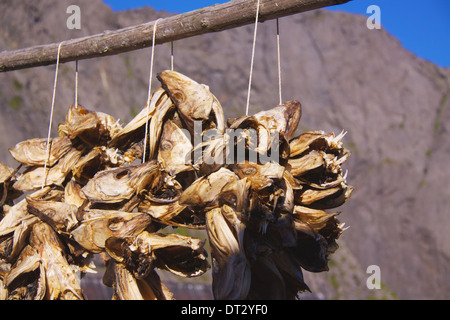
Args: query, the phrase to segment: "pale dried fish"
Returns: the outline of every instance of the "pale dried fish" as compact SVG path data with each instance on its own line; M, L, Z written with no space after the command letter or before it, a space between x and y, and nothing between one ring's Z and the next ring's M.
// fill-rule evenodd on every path
M325 165L324 154L323 152L313 151L300 158L291 158L287 161L290 167L290 171L293 176L296 177L300 176L308 172L318 168Z
M83 206L87 199L82 191L82 186L72 179L66 184L64 191L64 201L65 203L73 205L79 208Z
M31 191L36 190L42 187L44 181L45 179L45 186L49 186L53 184L58 185L62 184L73 167L81 157L82 151L73 148L55 165L51 168L37 167L31 167L19 176L13 186L16 190L25 191Z
M149 133L149 152L148 159L152 160L156 158L157 147L159 143L160 137L162 130L162 126L165 118L170 112L170 111L174 109L174 105L168 96L164 95L159 103L157 104L155 112L150 123L149 130L148 135Z
M175 175L180 172L188 170L192 170L191 162L189 158L192 150L192 145L189 132L187 132L187 136L183 131L185 131L179 127L172 120L167 120L164 125L163 130L159 144L158 160L162 163L163 168L171 175Z
M0 162L0 183L4 183L11 178L14 173L15 170Z
M240 235L236 238L235 231L231 229L229 224L222 213L222 208L214 208L206 213L206 220L207 232L211 247L213 279L213 293L215 299L245 299L250 288L251 280L251 274L250 267L245 256L244 251L240 250L241 246L239 242Z
M4 280L6 286L11 286L15 279L22 275L33 271L39 268L41 260L39 255L37 251L31 246L27 245L21 252L17 260L11 268L9 272L5 275Z
M135 236L140 233L151 223L152 219L148 214L136 212L132 213L119 211L95 209L90 209L85 211L81 225L74 229L71 233L74 239L87 250L94 253L98 253L104 251L106 240L111 237L116 237L121 238Z
M160 87L154 91L151 97L149 108L146 106L124 127L122 129L112 136L111 141L107 144L111 147L116 147L124 149L124 146L129 146L131 141L129 140L142 140L144 136L143 130L137 135L141 138L136 138L137 132L139 129L143 129L143 127L147 121L147 119L150 121L154 115L157 105L161 104L161 100L166 94L163 88Z
M294 192L295 202L298 205L306 206L319 209L325 209L334 208L339 206L349 199L353 191L353 187L349 186L342 182L339 186L326 189L320 189L306 188L300 191Z
M153 270L146 279L136 279L130 271L122 264L112 262L114 270L114 291L113 300L172 300L172 294L160 281L158 275Z
M98 172L95 175L82 189L83 192L89 201L93 202L108 203L117 203L131 198L134 194L138 193L138 194L160 174L160 167L157 161L152 161L137 165L128 165L117 168L109 169Z
M55 231L60 232L70 232L78 223L76 216L78 209L75 205L63 202L50 201L34 200L30 198L26 198L27 202L27 206L28 212L40 218L44 222L50 225Z
M296 130L301 117L301 105L299 101L294 100L288 101L276 107L266 111L262 111L255 114L254 117L258 122L262 124L271 132L277 132L281 134L288 140L292 137Z
M33 227L30 237L30 244L38 253L40 257L40 263L45 271L46 287L45 298L51 300L61 299L64 300L82 300L84 298L79 279L67 261L64 255L64 248L53 229L45 223L36 223Z
M9 149L12 156L19 162L25 165L32 166L44 166L47 159L47 138L37 138L24 141L19 143L14 147ZM69 138L65 137L59 137L50 139L50 150L47 164L50 168L72 148L72 144Z
M196 207L211 208L217 205L222 189L228 184L238 180L238 176L231 171L225 168L223 168L206 177L202 177L198 179L182 193L179 201L181 205L191 206Z
M208 85L200 84L184 75L174 71L166 70L158 74L157 77L160 80L163 87L170 96L176 105L180 115L185 123L189 131L193 133L195 120L204 121L208 121L212 112L214 111L216 120L215 121L216 128L220 130L223 134L225 122L223 116L223 112L220 112L221 107L218 101L210 91Z
M263 189L273 184L277 180L282 180L286 168L275 162L269 162L263 165L258 164L246 161L245 163L232 165L233 171L241 178L247 178L251 182L251 186L252 190L258 191Z

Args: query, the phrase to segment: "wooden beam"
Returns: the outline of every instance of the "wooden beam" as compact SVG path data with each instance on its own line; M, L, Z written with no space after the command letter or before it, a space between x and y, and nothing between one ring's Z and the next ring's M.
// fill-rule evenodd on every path
M255 19L257 0L234 0L222 4L218 4L189 12L172 16L158 20L155 41L155 45L212 32L216 32L254 23ZM60 63L110 55L114 55L147 47L152 46L153 27L156 21L155 21L113 31L106 31L100 34L64 41L61 46ZM52 64L56 64L56 56L59 43L54 43L15 50L0 52L0 72L3 72ZM260 22L307 11L348 2L350 0L260 0Z

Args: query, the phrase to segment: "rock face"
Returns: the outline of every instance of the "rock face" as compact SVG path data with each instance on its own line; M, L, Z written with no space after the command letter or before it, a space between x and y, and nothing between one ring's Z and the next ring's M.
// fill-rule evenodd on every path
M332 258L329 273L305 275L314 294L303 297L331 299L397 298L406 299L450 299L450 275L446 271L450 262L450 188L446 185L450 178L450 71L418 58L403 48L399 42L384 30L368 30L365 17L324 10L316 10L281 19L282 90L283 100L300 99L304 108L299 130L348 131L343 141L353 153L346 166L349 170L348 182L355 187L352 197L341 210L340 220L351 226L337 242L342 246ZM66 26L68 1L3 0L0 4L0 50L7 50L60 41L133 25L167 16L166 12L156 12L151 8L115 13L101 1L78 0L81 11L81 30L68 30ZM200 82L207 84L221 102L227 118L245 114L253 26L239 28L178 41L174 43L174 69ZM147 96L150 48L115 56L79 61L79 103L87 108L108 113L127 123L145 104ZM16 165L6 149L19 142L34 137L46 137L53 85L54 65L0 74L0 161L10 165ZM275 21L268 21L259 25L252 85L250 114L273 107L278 104L278 89ZM53 128L55 135L57 124L64 121L65 112L74 101L74 62L60 65ZM170 68L170 44L156 46L153 85L153 90L157 88L156 72ZM381 273L381 290L368 290L366 268L371 265L379 265Z

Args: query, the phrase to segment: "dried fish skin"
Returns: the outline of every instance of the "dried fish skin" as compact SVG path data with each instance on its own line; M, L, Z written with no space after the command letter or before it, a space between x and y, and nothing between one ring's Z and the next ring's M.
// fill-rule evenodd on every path
M204 208L211 208L218 205L218 201L220 197L222 189L228 184L235 182L239 179L237 175L230 170L225 168L222 168L206 177L201 177L198 179L181 194L179 201L181 205Z
M180 172L188 170L193 170L190 164L190 155L193 147L189 138L190 134L186 135L180 127L176 125L174 121L168 120L164 123L163 130L159 144L158 159L162 164L162 167L171 175L175 175Z
M72 148L64 157L59 160L57 164L50 168L45 169L44 167L31 167L24 171L17 179L13 186L14 189L21 191L32 191L40 189L42 185L47 186L54 185L61 185L65 180L72 168L82 155L82 151Z
M80 279L76 276L74 270L71 268L64 255L63 245L56 234L48 224L42 222L33 225L33 229L30 235L30 244L38 253L40 257L40 263L45 271L46 285L45 299L52 300L60 299L65 300L82 300L84 298L80 283Z
M13 176L15 170L11 168L4 164L5 163L0 162L0 183L2 184L11 179Z
M32 215L28 215L20 220L20 224L15 228L12 240L12 249L7 258L8 261L14 261L17 256L27 244L28 237L32 229L32 226L40 221L39 218Z
M85 142L90 140L94 136L98 136L93 139L94 142L98 139L99 119L96 113L92 111L86 109L80 105L71 105L66 115L66 121L58 125L58 135L61 137L67 136L72 140L79 136L85 135L82 139Z
M16 174L20 167L15 170L0 162L0 220L1 218L1 209L3 205L7 203L11 204L13 200L21 196L24 193L18 190L17 190L12 187L16 179Z
M39 269L41 260L39 255L37 251L28 244L21 252L15 263L4 277L4 282L5 286L10 288L11 293L15 290L14 285L15 280L22 276L35 270ZM34 282L35 279L28 279L27 283ZM33 297L28 297L31 299L35 299L34 295Z
M63 202L36 200L26 198L27 202L27 208L28 212L40 218L44 222L48 224L57 232L70 232L78 223L76 216L78 210L77 206Z
M96 112L96 114L99 120L100 126L100 134L107 137L107 140L109 140L114 136L119 133L122 129L121 125L118 123L120 122L110 115L102 112Z
M139 246L149 246L150 250L154 251L156 258L156 265L158 268L165 269L181 277L195 277L204 274L209 268L209 264L206 258L207 254L204 248L203 249L204 244L201 240L182 235L174 234L143 233L137 237Z
M114 284L113 282L114 291L113 300L171 300L173 296L171 292L161 283L158 275L153 271L144 279L136 279L130 271L122 264L112 262L114 271Z
M301 105L299 101L293 100L279 105L269 110L256 113L253 117L260 123L264 125L270 132L277 132L283 135L288 140L290 140L296 130L301 117Z
M147 121L151 121L156 109L156 106L161 104L163 98L167 95L162 87L159 87L152 93L150 101L149 107L145 106L128 124L116 133L112 135L112 137L108 144L109 147L115 147L119 148L123 150L129 147L132 143L144 138L144 126Z
M157 147L159 143L160 137L162 130L162 125L164 122L166 117L170 114L173 109L174 111L174 106L172 102L168 96L164 95L159 104L157 104L155 112L149 127L149 160L155 159L156 155Z
M86 198L82 192L82 188L80 184L79 184L73 179L71 179L66 185L64 191L64 202L68 204L76 206L78 208L82 207L85 203L87 199Z
M157 203L153 201L144 199L142 202L140 202L138 207L140 212L143 212L148 214L154 219L165 224L171 225L170 221L180 213L187 207L181 204L177 201L170 203Z
M71 234L77 243L87 250L93 253L99 253L104 251L106 240L111 237L115 237L122 238L135 236L144 230L152 221L151 217L148 214L136 212L132 213L119 211L94 209L85 210L84 219L78 227L71 232Z
M251 182L251 188L255 191L259 191L267 187L272 185L276 180L282 180L284 175L285 167L275 162L269 162L263 165L258 164L247 161L245 163L239 164L235 164L232 166L233 170L241 179L246 178Z
M324 156L327 156L322 152L315 151L315 150L299 158L291 158L288 160L288 164L290 167L290 172L294 177L298 177L308 172L324 166L325 162Z
M236 231L230 224L222 213L222 208L214 208L206 213L206 222L208 238L211 246L213 281L213 290L214 298L220 300L226 299L231 300L245 299L250 289L251 277L251 270L244 252L241 248L239 241L242 237L240 234L236 235Z
M142 192L160 173L160 164L156 161L152 161L137 165L128 165L117 168L107 169L96 173L82 189L82 191L89 201L96 203L117 203L131 198L134 194Z
M21 142L9 150L14 159L25 165L32 166L44 166L47 160L47 138L36 138ZM51 167L73 147L70 139L66 137L59 137L57 138L51 138L49 142L50 144L49 156L47 165Z
M193 122L196 120L205 121L209 119L213 109L213 104L215 103L213 94L210 92L209 87L203 84L200 84L184 75L174 71L166 70L159 73L157 77L160 81L163 87L169 95L176 105L180 115L186 124L189 131L193 133Z
M311 208L320 209L329 209L338 207L344 204L350 197L353 191L353 187L346 184L347 183L342 182L338 186L326 189L319 189L311 188L307 187L299 191L294 192L294 201L296 205L306 206Z
M111 138L114 135L121 131L121 127L118 122L111 116L105 113L91 111L86 109L80 105L72 105L66 115L66 121L58 126L58 135L61 137L68 137L72 140L78 138L84 143L88 145L105 145Z
M204 242L198 239L177 234L173 234L151 233L144 231L134 238L130 238L126 239L130 251L140 255L139 261L147 260L141 257L143 256L148 257L150 268L152 266L169 271L174 274L183 277L195 277L204 274L209 268L209 264L207 260L207 253L204 248Z
M8 297L8 291L5 285L4 284L2 279L0 277L0 301L2 300L6 300Z
M308 150L313 150L322 149L326 146L324 146L326 134L324 131L309 131L301 134L290 141L290 156L295 157L303 153Z

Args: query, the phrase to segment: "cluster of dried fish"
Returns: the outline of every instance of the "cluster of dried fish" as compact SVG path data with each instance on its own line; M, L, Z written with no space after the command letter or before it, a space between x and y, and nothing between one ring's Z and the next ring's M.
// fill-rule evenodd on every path
M335 217L339 213L325 211L341 205L349 198L352 190L346 183L341 167L350 155L341 142L343 134L337 136L320 131L308 132L292 138L301 116L300 102L290 101L269 110L225 122L221 105L208 87L174 71L164 71L157 75L162 85L154 92L148 105L123 128L111 115L87 110L79 105L70 107L65 122L58 126L58 137L52 138L47 150L47 139L33 139L21 142L9 151L20 164L15 170L0 163L0 299L84 299L79 276L86 272L94 272L91 258L93 254L100 254L107 268L103 278L103 284L114 287L114 299L172 299L173 295L161 282L155 269L162 269L182 277L197 277L209 269L208 255L199 239L168 232L167 226L206 230L211 248L214 298L219 299L294 299L299 291L309 290L303 280L302 269L314 272L326 271L328 255L338 248L335 242L344 229ZM234 158L239 146L243 146L246 161L226 161ZM261 162L262 156L276 155L276 161Z

